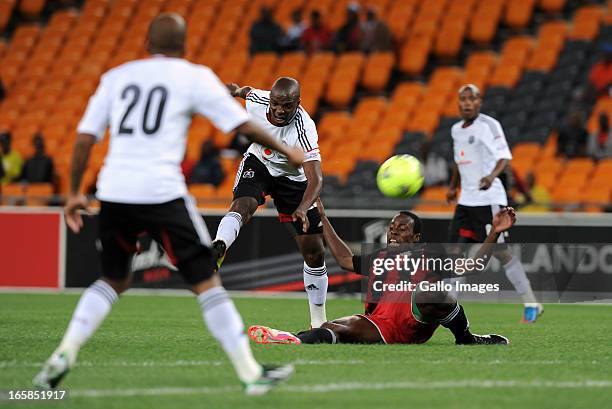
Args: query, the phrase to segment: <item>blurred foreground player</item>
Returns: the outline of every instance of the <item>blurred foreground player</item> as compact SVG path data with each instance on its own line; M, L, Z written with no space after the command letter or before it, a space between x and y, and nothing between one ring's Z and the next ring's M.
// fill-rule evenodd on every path
M303 279L309 302L312 328L317 327L326 321L325 306L328 283L320 216L314 204L322 188L321 157L319 152L316 126L308 114L300 105L300 86L296 80L288 77L278 78L269 92L246 86L241 88L234 84L227 85L233 95L246 99L246 108L251 118L259 124L285 146L295 147L304 151L305 157L304 163L297 169L288 165L286 156L255 142L248 148L235 179L234 197L228 213L221 219L213 246L218 255L217 263L220 268L226 251L236 239L243 225L247 224L258 207L265 203L265 195L270 195L278 212L280 222L286 223L293 234L299 250L303 257Z
M491 226L493 218L501 209L508 205L506 192L498 176L505 169L512 157L501 124L495 119L480 112L482 101L480 90L474 84L466 84L459 89L459 105L462 121L455 123L451 129L454 154L453 172L447 196L449 202L456 201L458 188L462 187L450 228L450 242L469 243L483 242ZM508 250L496 251L494 255L502 264L507 277L523 300L524 304L523 322L533 323L543 311L543 305L538 303L532 290L530 282L519 259ZM504 236L499 236L500 243L504 243Z
M73 232L78 233L83 223L78 211L87 207L87 199L78 192L93 143L102 139L108 125L111 135L109 151L99 177L97 195L100 200L99 231L103 276L83 293L61 343L34 379L34 385L43 388L54 388L74 364L80 349L93 334L109 313L113 304L130 285L129 262L135 250L138 233L145 231L161 243L197 298L207 327L225 350L248 394L264 394L279 381L288 378L294 370L291 366L265 368L255 361L245 334L242 319L214 271L210 236L203 221L187 191L180 164L185 152L186 134L194 112L204 115L225 133L237 129L253 140L285 154L293 165L300 166L303 160L302 152L283 146L252 121L211 70L182 59L186 29L184 20L176 14L161 14L153 20L149 28L147 48L152 57L126 63L104 74L78 127L78 135L72 160L71 191L65 210L67 224Z
M365 313L341 318L325 323L319 328L303 331L295 335L288 332L258 325L249 327L249 337L257 343L272 344L360 343L373 344L377 343L396 344L424 343L429 340L439 324L452 331L457 345L485 344L509 344L508 338L498 335L476 335L469 332L469 324L462 307L451 293L443 291L414 291L406 293L406 297L400 302L392 296L385 301L386 293L375 303L371 302L367 303ZM402 249L393 250L401 245L419 243L421 234L421 221L414 213L404 211L397 214L390 222L387 232L387 247L374 257L402 253ZM369 271L362 271L362 256L354 256L349 247L340 239L325 215L322 205L319 203L323 225L324 238L334 257L343 269L372 277ZM500 234L510 228L515 222L514 209L506 208L497 214L493 221L493 228L475 258L483 257L488 258ZM436 282L443 278L439 272L419 270L413 277L412 282L417 283L427 281L431 283ZM398 277L388 273L386 283L397 283ZM421 256L415 253L418 245L413 248L411 257L417 258ZM368 287L372 289L371 280Z

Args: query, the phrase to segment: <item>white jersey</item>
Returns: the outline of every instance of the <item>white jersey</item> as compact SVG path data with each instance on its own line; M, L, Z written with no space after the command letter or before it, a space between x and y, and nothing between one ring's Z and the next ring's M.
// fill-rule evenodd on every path
M100 141L103 137L107 126L111 127L109 149L97 181L97 198L103 201L137 204L153 204L167 202L186 195L187 190L180 166L185 154L187 133L194 112L205 116L224 132L229 132L248 120L248 115L239 103L233 99L226 88L209 68L191 63L183 59L160 56L125 63L102 75L97 91L90 99L85 113L78 126L78 132L93 135Z
M454 153L454 160L458 167L461 180L461 189L458 204L466 206L507 205L507 198L505 190L499 178L495 179L488 190L479 190L480 180L491 173L500 159L512 160L512 156L500 123L492 117L483 114L479 114L472 124L464 128L463 121L455 123L451 130Z
M304 162L311 161L321 161L318 143L318 137L315 124L306 111L300 106L297 110L295 115L287 125L281 127L271 124L267 117L269 106L269 91L254 89L246 95L246 109L251 118L258 122L267 132L283 144L292 147L298 147L303 149L305 157ZM266 166L272 177L284 176L295 181L306 181L303 168L295 168L288 164L286 156L256 143L252 143L246 152L255 156Z

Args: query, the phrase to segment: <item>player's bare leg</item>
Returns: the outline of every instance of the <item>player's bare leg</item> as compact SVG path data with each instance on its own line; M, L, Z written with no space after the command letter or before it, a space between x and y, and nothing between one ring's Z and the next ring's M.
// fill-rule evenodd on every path
M311 325L312 328L317 328L327 321L325 307L328 284L328 279L324 256L325 251L321 234L307 234L305 235L296 235L295 238L298 248L304 259L303 274L304 286L308 296L310 309Z
M490 345L494 344L505 345L509 344L509 340L502 336L496 334L484 335L472 334L469 329L469 322L462 307L452 293L441 291L415 291L412 295L413 299L412 310L413 316L419 321L428 324L437 323L449 329L455 337L455 341L457 345L477 345L479 344Z
M258 203L256 198L246 196L237 198L233 201L227 214L222 219L218 227L216 237L212 244L213 254L216 264L217 271L223 262L227 251L236 239L243 225L247 224L257 209Z
M524 307L523 322L528 323L534 323L543 312L543 307L541 303L538 303L531 287L530 281L526 275L524 268L519 259L508 250L506 249L493 254L502 264L506 275L508 279L512 284L524 303Z
M278 330L259 325L251 326L248 332L250 337L254 342L262 344L325 344L346 343L379 344L384 342L378 330L374 324L364 317L359 315L344 317L328 322L323 323L320 328L314 328L300 332L294 335L286 331Z
M131 275L123 279L114 279L103 277L92 284L84 291L78 303L61 343L44 365L42 369L35 377L33 382L36 387L46 389L55 388L74 364L81 348L91 337L111 311L112 306L119 296L131 286Z

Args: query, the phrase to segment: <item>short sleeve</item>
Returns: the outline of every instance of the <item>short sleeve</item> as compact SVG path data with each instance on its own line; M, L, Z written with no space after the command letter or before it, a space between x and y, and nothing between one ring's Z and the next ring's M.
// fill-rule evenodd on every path
M77 132L81 134L87 134L94 135L98 141L102 140L110 119L111 99L110 82L108 75L103 75L96 91L90 98L87 107L83 116L77 127Z
M225 133L228 133L249 120L247 113L241 105L232 97L227 89L221 82L217 76L209 69L205 67L198 67L194 78L193 111L206 117L211 120L216 127Z
M483 142L486 147L495 158L498 161L502 159L512 160L512 156L502 128L498 121L486 120L484 122L484 130L482 133Z
M266 110L269 103L269 96L270 92L258 89L252 88L248 93L245 98L246 102L246 109L248 113L252 113L256 108L262 109L264 106Z
M321 157L318 142L318 134L313 120L299 108L296 115L295 124L297 131L299 144L304 151L304 162L313 161L321 161Z

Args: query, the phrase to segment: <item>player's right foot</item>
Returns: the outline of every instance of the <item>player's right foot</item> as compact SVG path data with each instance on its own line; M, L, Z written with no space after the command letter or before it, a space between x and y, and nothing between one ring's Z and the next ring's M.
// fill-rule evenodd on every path
M227 248L225 243L221 240L215 240L212 244L213 259L215 263L214 270L215 272L219 270L224 260L226 253Z
M44 365L41 371L33 378L33 385L40 389L54 389L62 379L70 370L70 360L67 353L63 352L58 354L54 353Z
M457 345L507 345L510 343L509 339L500 335L494 334L486 335L482 335L472 334L473 340L465 342L456 342Z
M294 335L288 332L274 329L265 326L255 325L248 328L248 334L250 339L259 344L293 344L297 345L301 344L301 340Z
M539 316L543 313L544 309L542 303L538 303L534 305L525 305L524 312L522 322L525 323L535 323Z
M289 378L293 374L294 370L293 365L286 365L284 366L264 366L262 375L256 381L249 383L244 383L245 393L252 396L263 395L275 387L281 382Z

